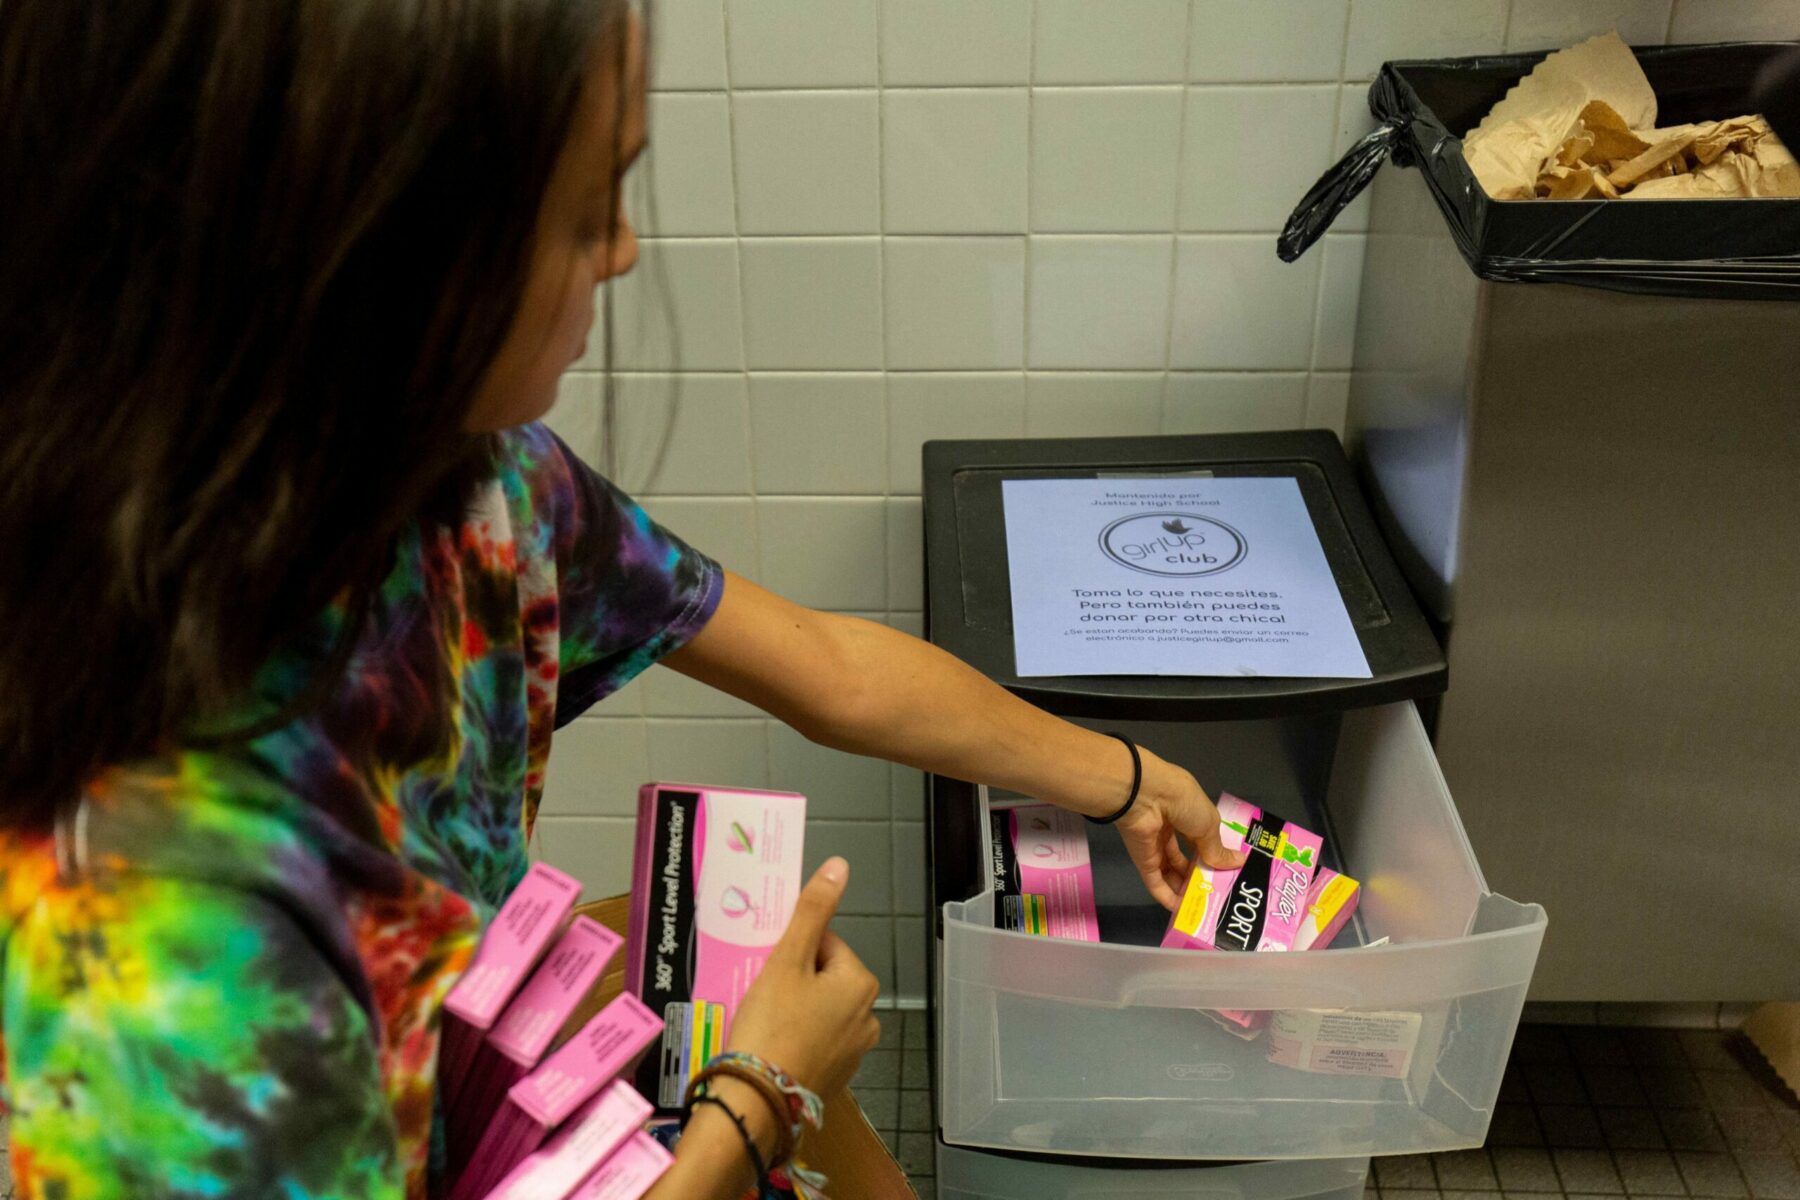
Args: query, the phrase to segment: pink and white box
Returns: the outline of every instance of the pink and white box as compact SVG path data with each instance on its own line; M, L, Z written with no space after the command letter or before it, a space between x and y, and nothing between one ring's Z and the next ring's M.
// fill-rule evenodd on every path
M691 1077L725 1045L730 1019L787 926L801 886L806 797L793 793L652 783L640 789L625 985L666 1022L659 1049L645 1059L638 1076L639 1089L665 1113L679 1110Z
M1306 901L1322 850L1322 838L1303 827L1262 812L1260 808L1228 793L1220 797L1221 841L1230 851L1248 848L1251 852L1242 868L1218 870L1197 863L1190 874L1181 903L1171 920L1162 942L1163 947L1249 951L1285 951L1291 949L1306 913Z
M445 1000L437 1077L440 1091L453 1107L484 1037L544 953L578 899L582 888L575 879L541 862L532 866L503 904L478 945L474 958Z
M1307 896L1305 913L1292 945L1293 950L1326 949L1349 922L1357 908L1360 897L1360 883L1327 867L1319 866Z
M634 997L623 993L592 1018L578 1033L508 1091L506 1099L490 1123L451 1192L451 1200L479 1200L609 1082L628 1069L662 1031L663 1022Z
M630 1139L571 1195L569 1200L639 1200L673 1164L672 1155L650 1135L640 1132Z
M448 1128L453 1167L460 1166L465 1156L456 1150L471 1150L511 1086L541 1061L551 1043L600 978L624 939L618 934L586 916L576 916L487 1034L451 1110Z
M565 1200L625 1143L641 1131L652 1110L651 1105L624 1080L614 1080L563 1126L542 1148L529 1155L486 1196L486 1200Z
M1196 863L1185 886L1181 903L1171 918L1161 944L1165 948L1278 952L1292 950L1308 915L1307 902L1322 851L1322 839L1312 831L1263 812L1259 807L1226 792L1220 798L1221 840L1228 850L1251 850L1242 868L1215 869ZM1246 1035L1254 1034L1267 1020L1263 1012L1220 1009L1213 1014Z
M1085 820L1077 815L1047 804L1028 804L992 810L990 827L996 927L1035 935L1092 942L1101 941Z

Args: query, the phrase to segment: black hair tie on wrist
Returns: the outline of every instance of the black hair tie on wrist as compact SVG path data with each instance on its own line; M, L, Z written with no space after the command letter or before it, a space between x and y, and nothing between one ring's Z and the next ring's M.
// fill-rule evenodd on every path
M1110 825L1115 823L1130 811L1138 797L1142 778L1142 763L1138 748L1132 740L1123 733L1108 731L1103 736L1112 737L1123 743L1131 755L1133 770L1133 777L1128 797L1122 806L1105 817L1085 817L1090 823L1098 825Z
M717 1107L726 1114L738 1131L756 1174L757 1188L756 1196L764 1197L771 1189L769 1173L762 1154L745 1122L735 1110L723 1100L715 1096L703 1093L693 1097L688 1103L686 1116L683 1122L684 1128L695 1106L701 1104L710 1104Z

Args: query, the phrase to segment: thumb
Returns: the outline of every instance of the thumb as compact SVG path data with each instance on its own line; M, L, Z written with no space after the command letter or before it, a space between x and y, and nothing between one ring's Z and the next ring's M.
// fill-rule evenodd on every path
M849 870L848 862L840 856L833 856L820 866L800 892L787 928L771 957L785 957L794 965L812 967L816 964L822 941L847 885Z
M1242 866L1249 854L1246 849L1233 850L1226 848L1221 839L1222 824L1216 818L1204 833L1190 835L1195 845L1195 856L1202 863L1211 869L1235 869Z

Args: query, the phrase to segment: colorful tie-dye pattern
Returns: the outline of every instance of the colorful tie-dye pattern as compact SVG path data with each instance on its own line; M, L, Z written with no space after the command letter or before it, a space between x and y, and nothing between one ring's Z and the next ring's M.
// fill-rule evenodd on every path
M0 835L0 1015L15 1178L20 1197L62 1200L242 1197L423 1199L443 1190L432 1172L439 1004L469 957L481 923L523 874L553 729L691 638L715 610L723 584L718 567L659 528L541 427L525 427L499 437L496 475L459 528L420 526L406 539L345 679L319 711L244 746L181 752L108 771L55 836ZM258 690L290 695L316 657L297 653L271 663Z

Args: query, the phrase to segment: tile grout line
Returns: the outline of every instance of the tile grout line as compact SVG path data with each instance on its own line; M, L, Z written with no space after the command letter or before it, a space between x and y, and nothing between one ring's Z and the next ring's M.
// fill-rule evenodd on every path
M720 88L712 87L651 87L646 94L653 96L716 96L730 94L763 95L785 93L808 95L823 93L858 93L881 89L906 92L962 91L992 92L1031 86L1060 91L1144 91L1184 86L1207 90L1251 89L1260 90L1326 85L1335 81L1329 77L1300 76L1280 79L1205 79L1186 84L1170 80L1154 81L1021 84L1017 82L967 82L889 85L884 83L868 85L841 84L748 86Z
M1034 230L1033 209L1035 196L1034 177L1034 135L1036 126L1037 26L1037 4L1027 1L1027 57L1025 87L1026 107L1023 228L1025 256L1023 275L1021 364L1027 372L1033 365L1033 338L1032 334L1033 300L1038 244ZM1022 382L1024 397L1024 426L1029 431L1030 412L1029 379Z
M1167 434L1170 425L1172 396L1171 375L1173 367L1181 246L1178 234L1182 225L1181 215L1187 180L1187 130L1192 102L1192 79L1196 16L1193 3L1188 3L1184 30L1182 88L1177 127L1174 200L1168 246L1170 255L1167 281L1163 363L1158 433Z

